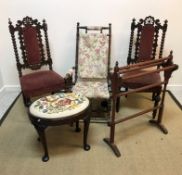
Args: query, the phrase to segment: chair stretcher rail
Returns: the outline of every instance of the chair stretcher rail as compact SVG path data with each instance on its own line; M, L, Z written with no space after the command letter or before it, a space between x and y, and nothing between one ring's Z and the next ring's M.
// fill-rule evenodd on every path
M157 106L155 107L149 108L140 112L136 113L132 115L130 115L124 118L116 120L113 122L109 122L108 125L111 126L111 125L120 123L128 120L139 116L154 110L159 108L162 106Z
M135 75L131 75L127 77L122 77L122 80L126 80L139 77L141 76L150 75L148 74L158 73L164 71L170 70L171 69L175 69L176 67L176 65L171 65L173 66L164 67L166 68L161 68L154 70L146 71L142 73L139 73Z
M138 69L138 66L143 66L150 65L155 63L159 64L164 62L164 61L169 59L167 56L166 58L162 58L155 60L148 61L139 63L127 65L127 66L120 67L120 70L131 70L137 67ZM147 62L147 64L145 63Z

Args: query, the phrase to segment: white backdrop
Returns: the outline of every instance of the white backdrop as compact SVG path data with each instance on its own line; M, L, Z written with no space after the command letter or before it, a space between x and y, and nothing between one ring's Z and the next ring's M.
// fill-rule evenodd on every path
M19 19L21 19L27 15L40 20L45 18L48 24L48 32L52 58L53 60L53 69L62 75L64 75L69 68L74 65L75 55L75 48L76 42L75 38L76 34L76 23L79 22L84 25L108 25L108 23L112 23L112 65L117 60L122 64L126 64L126 59L128 50L130 31L130 26L132 18L135 17L136 19L143 18L149 15L159 18L162 23L166 18L168 21L168 28L166 36L164 51L164 56L168 55L171 48L174 52L174 62L182 66L182 25L181 21L182 17L182 0L154 0L150 1L144 0L87 0L28 0L30 1L22 0L0 0L0 63L1 67L0 84L7 86L14 86L19 85L18 76L12 44L8 28L8 17L15 23ZM170 85L181 86L182 88L182 70L181 68L173 74L173 77L170 82Z

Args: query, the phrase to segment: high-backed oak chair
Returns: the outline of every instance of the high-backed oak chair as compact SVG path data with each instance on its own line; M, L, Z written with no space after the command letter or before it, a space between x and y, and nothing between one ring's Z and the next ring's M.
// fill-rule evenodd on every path
M135 63L142 62L150 60L159 59L163 56L163 52L165 37L167 29L167 20L165 20L163 24L161 24L159 19L155 19L155 18L151 16L148 16L144 19L140 19L137 23L135 19L132 20L131 27L131 32L129 46L129 50L127 60L127 64L129 65ZM154 81L160 81L160 77L158 74L154 73L149 76L145 76L145 79L139 79L141 78L129 80L125 83L125 87L126 91L131 88L135 88L137 86L143 86L151 83ZM153 95L151 99L156 100L158 95L157 94L156 89L150 89L150 93L151 91ZM136 72L132 72L133 75ZM119 100L118 98L118 102L119 104Z
M11 24L13 23L9 19L9 30L11 35L16 61L22 93L25 106L29 106L31 101L30 100L31 97L39 96L48 93L52 93L60 90L64 88L64 78L59 75L59 74L52 70L52 61L49 46L47 30L47 25L45 20L42 21L42 23L37 20L27 16L21 20L18 20L16 25ZM48 69L42 68L44 67L48 67Z
M108 124L110 128L110 136L109 138L105 138L104 140L111 148L117 157L121 156L120 155L120 152L114 142L115 133L115 129L116 125L120 123L139 116L152 111L153 112L152 114L153 118L150 122L160 128L163 132L163 133L167 134L168 132L167 130L162 123L163 114L164 106L164 102L166 90L167 85L173 71L177 69L179 67L175 64L173 64L173 62L172 51L168 57L155 60L149 60L141 63L137 63L122 67L119 67L117 61L115 68L114 67L114 72L111 77L112 91L112 109L110 121L109 120ZM116 106L118 97L124 96L130 94L139 92L143 91L147 91L151 89L155 88L158 89L157 93L159 93L158 98L158 100L153 102L153 107L149 108L147 108L141 111L125 117L119 118L119 116L115 117L116 111ZM132 80L134 83L137 78L144 79L145 79L145 76L149 76L155 73L161 76L161 81L153 81L152 83L141 86L136 86L136 88L131 90L131 89L125 92L120 92L120 87L123 87L123 83ZM156 114L158 114L157 119L156 118ZM161 101L159 101L160 99L161 97ZM132 73L135 72L135 74Z
M111 39L111 24L105 27L101 26L91 26L93 27L85 26L81 26L77 23L76 46L75 72L74 79L74 85L72 89L73 92L80 93L89 98L90 100L95 99L103 99L106 107L108 105L110 96L109 91L109 77L110 61Z

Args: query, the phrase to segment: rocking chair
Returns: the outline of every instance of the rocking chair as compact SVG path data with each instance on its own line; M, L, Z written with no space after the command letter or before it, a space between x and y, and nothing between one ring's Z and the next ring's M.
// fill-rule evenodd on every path
M111 41L111 23L106 27L96 27L80 26L78 22L77 24L76 47L76 55L75 68L74 66L75 74L73 78L72 74L72 79L74 78L74 85L72 89L73 92L80 93L89 98L92 102L91 101L92 114L91 119L99 122L106 121L108 116L108 112L106 117L97 117L98 115L102 115L98 109L94 107L95 102L101 101L98 106L102 106L106 112L107 111L110 111L110 107L109 80L110 59ZM97 116L93 116L94 114L94 110Z

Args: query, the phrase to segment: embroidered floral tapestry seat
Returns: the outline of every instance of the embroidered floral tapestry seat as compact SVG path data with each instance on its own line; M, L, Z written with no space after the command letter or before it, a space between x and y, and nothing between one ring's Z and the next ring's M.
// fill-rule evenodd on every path
M90 104L89 99L79 94L71 93L65 93L61 92L63 93L58 93L51 95L42 97L31 104L28 111L29 118L31 122L35 128L37 132L42 145L44 150L44 154L41 160L45 162L49 160L48 147L46 139L46 133L45 131L47 127L50 127L68 124L72 124L73 122L77 122L75 131L80 132L81 130L78 125L79 120L82 119L83 121L83 147L85 151L86 151L90 150L90 146L87 142L87 138L88 134L90 119L90 111L89 113ZM58 134L60 135L60 131Z

